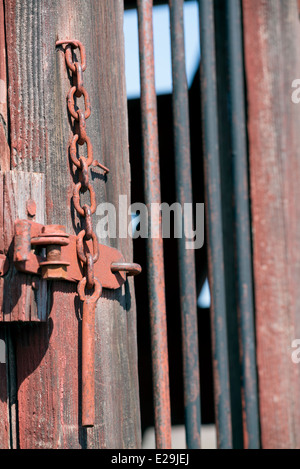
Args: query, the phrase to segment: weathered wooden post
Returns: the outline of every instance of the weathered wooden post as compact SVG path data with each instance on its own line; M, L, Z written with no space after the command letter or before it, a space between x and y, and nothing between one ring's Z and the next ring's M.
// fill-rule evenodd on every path
M90 95L92 111L87 127L94 149L94 157L110 168L110 174L106 178L95 168L90 172L98 202L112 202L118 213L119 194L127 196L130 204L130 173L127 132L127 109L124 68L123 25L123 1L109 0L83 2L79 0L32 0L0 0L0 100L1 124L0 163L2 171L38 173L45 182L45 223L66 226L68 234L78 234L79 224L71 199L74 182L74 169L70 163L68 148L73 133L67 109L66 97L70 87L70 81L62 48L55 48L56 41L63 39L78 39L86 46L88 70L85 74L85 85ZM6 341L8 362L0 365L0 448L135 448L141 445L137 365L136 320L133 280L129 281L118 290L104 290L96 309L95 360L95 427L86 429L81 426L81 337L80 304L76 291L76 284L59 281L48 283L46 295L48 322L17 326L0 324L0 339ZM98 234L99 242L117 248L129 263L132 259L132 239L100 239ZM1 249L6 253L5 230L13 221L3 217L3 190L0 186ZM31 281L24 287L34 302L36 284ZM10 305L25 311L21 296ZM97 226L97 213L94 217L94 231ZM11 195L6 191L8 202ZM28 199L25 192L21 197ZM34 308L29 300L29 308Z
M245 54L248 97L249 166L250 172L252 214L257 347L261 433L263 448L300 448L300 366L292 362L292 342L300 337L300 297L299 293L300 275L300 211L299 207L300 193L300 105L292 102L293 81L300 78L300 27L297 0L243 0Z

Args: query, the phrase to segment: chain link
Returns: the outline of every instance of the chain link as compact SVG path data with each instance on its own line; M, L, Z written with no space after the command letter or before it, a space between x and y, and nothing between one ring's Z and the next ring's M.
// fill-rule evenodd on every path
M97 237L93 230L91 216L96 210L96 198L94 189L89 181L89 168L91 165L100 167L105 174L109 173L109 169L93 159L93 150L91 141L86 132L86 120L91 116L91 105L89 95L84 85L83 77L83 73L86 69L86 53L83 44L77 40L67 40L65 41L57 41L55 45L66 45L65 50L65 58L67 66L72 73L73 85L68 93L67 102L68 109L70 114L74 120L74 134L69 148L71 161L76 167L79 173L79 182L75 185L73 193L73 202L78 215L85 219L84 228L77 236L77 253L78 257L84 265L85 269L85 275L77 287L82 298L84 295L84 289L92 290L94 288L102 291L102 287L94 276L94 264L98 261L99 255L99 249ZM90 191L90 205L85 204L82 208L80 204L80 192ZM75 97L79 98L83 96L84 100L85 110L76 109ZM81 156L77 157L78 151L78 146L87 145L87 158ZM73 51L78 48L80 52L81 63L73 61ZM88 244L83 242L92 239L93 255L89 250Z

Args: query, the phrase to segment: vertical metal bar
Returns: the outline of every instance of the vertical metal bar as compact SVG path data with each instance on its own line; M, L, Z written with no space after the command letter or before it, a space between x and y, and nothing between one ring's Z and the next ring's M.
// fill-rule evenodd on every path
M197 315L196 282L194 250L186 250L186 240L183 235L178 241L179 261L182 328L183 358L186 434L187 448L196 449L200 448L200 436L201 426L199 360ZM191 205L193 201L192 194L191 167L189 116L188 101L188 92L185 63L183 15L183 0L169 0L170 12L172 57L173 93L173 108L175 155L176 183L177 200L183 209L187 203ZM189 219L191 232L194 220Z
M82 324L82 425L85 427L93 427L95 420L95 314L96 302L90 302L87 300L83 302L82 313L83 313Z
M224 270L224 255L221 192L220 159L218 139L218 115L216 73L215 35L214 18L214 0L199 0L200 16L201 66L201 88L204 136L204 153L206 188L206 209L208 228L208 240L210 283L212 302L211 312L212 318L212 329L215 399L216 416L218 435L218 448L232 448L231 408L230 403L229 379L228 344L227 334L226 301Z
M241 384L241 369L238 316L236 286L236 262L235 227L235 214L233 200L233 178L231 136L231 124L229 108L229 74L227 16L226 11L227 5L225 0L214 0L216 65L217 83L219 143L222 199L223 236L225 245L224 254L224 271L226 295L226 305L228 348L230 379L230 391L232 434L232 446L235 450L244 448L243 427L243 418Z
M158 238L151 238L151 218L149 217L149 236L147 242L148 272L148 283L150 302L150 311L151 333L153 380L155 415L156 448L171 448L171 428L170 405L169 376L165 293L163 243L160 229ZM140 61L141 97L144 175L145 198L149 213L151 203L160 204L161 200L159 158L157 112L157 104L155 86L153 40L153 21L152 17L153 5L153 0L138 0L139 41Z
M245 446L250 449L255 449L260 447L259 425L258 394L256 368L255 336L254 319L253 292L250 229L250 213L248 191L248 172L246 132L245 97L243 66L243 47L241 13L241 5L240 0L227 0L228 43L231 116L231 126L233 161L233 169L236 221L236 252L238 295L238 306L240 321L242 357L242 373L244 397L245 421Z

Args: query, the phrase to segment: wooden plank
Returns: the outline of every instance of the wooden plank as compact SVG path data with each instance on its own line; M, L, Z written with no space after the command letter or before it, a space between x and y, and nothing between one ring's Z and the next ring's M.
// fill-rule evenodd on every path
M7 95L7 78L6 59L5 36L5 29L4 6L4 0L0 0L0 170L2 171L10 169L10 149L8 143L8 136L9 132L8 125L8 118Z
M4 1L0 0L0 171L10 169L10 150L8 144L7 96L7 78L6 59L5 36ZM5 327L0 324L0 419L1 423L0 428L0 449L6 449L10 447L9 425L10 427L9 416L8 391L6 358L5 363L1 362L1 349L2 345L5 340ZM0 252L4 254L3 208L3 174L0 172ZM4 280L0 277L0 305L2 305L3 299L3 290ZM2 316L0 311L0 322Z
M130 173L127 130L127 107L124 72L123 17L123 1L111 0L83 2L79 0L10 0L5 2L7 51L9 83L9 105L11 121L11 151L16 170L44 172L46 176L46 222L65 225L69 233L79 232L79 221L75 216L71 201L73 181L67 150L72 132L66 106L66 96L71 84L61 48L55 49L56 39L76 38L82 41L87 50L87 69L84 75L85 85L90 95L93 113L87 123L87 130L94 148L94 156L112 170L106 181L95 168L91 174L99 203L107 201L115 204L118 212L118 194L127 195L130 204ZM62 282L53 282L50 320L48 326L39 325L29 329L19 329L16 334L17 356L19 425L20 448L128 448L139 447L141 443L137 367L136 322L133 281L118 291L106 291L98 304L96 318L96 424L94 429L81 429L80 401L81 333L76 286ZM120 249L127 261L132 259L132 244L130 239L103 241ZM98 220L94 217L95 229Z
M300 298L299 294L300 272L300 208L299 204L300 192L300 107L292 102L292 82L300 76L300 57L299 52L300 30L297 0L243 0L246 68L248 98L251 194L253 235L258 372L262 443L263 448L300 448L300 367L292 362L292 340L300 338Z
M36 214L35 221L43 224L45 219L45 179L43 174L37 173L31 173L19 171L9 171L4 173L3 192L3 221L4 231L3 235L4 247L4 252L10 256L10 270L2 281L3 285L2 291L3 299L0 309L0 322L19 321L46 321L47 305L47 282L38 277L31 276L17 272L12 263L13 249L14 223L16 219L27 219L28 217L26 206L27 201L32 198L36 203Z

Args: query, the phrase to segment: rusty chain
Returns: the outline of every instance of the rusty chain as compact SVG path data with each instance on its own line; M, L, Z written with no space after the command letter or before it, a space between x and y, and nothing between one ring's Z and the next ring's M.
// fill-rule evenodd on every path
M94 275L94 265L97 261L99 257L99 247L97 237L93 229L91 216L96 212L96 197L95 192L89 180L89 168L91 165L100 167L106 175L110 170L98 162L94 160L92 143L86 132L86 120L91 116L91 105L89 95L84 85L83 78L83 73L86 69L86 55L84 46L80 41L75 40L56 41L56 46L62 45L66 45L64 52L67 66L72 74L73 81L73 85L70 89L67 98L67 104L68 110L74 121L74 134L69 148L71 160L79 172L79 182L75 185L73 193L73 201L75 209L80 217L85 219L84 227L77 236L77 253L78 257L85 267L85 277L79 282L78 289L79 296L82 301L86 301L85 288L89 290L96 289L91 298L103 290L100 283ZM89 191L90 197L90 205L80 206L80 193ZM79 98L84 96L85 110L76 109L75 97ZM87 158L81 156L77 157L78 151L78 146L87 145ZM76 48L80 50L81 63L73 61L73 52ZM88 245L85 241L92 240L93 254L90 253Z

